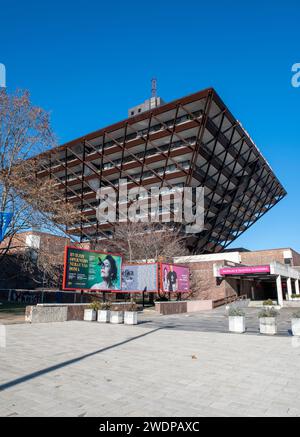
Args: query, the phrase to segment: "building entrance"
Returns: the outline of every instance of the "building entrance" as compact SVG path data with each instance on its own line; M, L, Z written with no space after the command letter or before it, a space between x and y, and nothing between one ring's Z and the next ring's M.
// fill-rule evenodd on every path
M268 299L277 300L279 305L283 305L283 301L291 299L292 294L299 294L299 287L300 273L294 269L276 262L267 265L251 266L222 267L218 269L218 273L219 277L223 277L233 290L240 296L245 295L252 300L266 300Z

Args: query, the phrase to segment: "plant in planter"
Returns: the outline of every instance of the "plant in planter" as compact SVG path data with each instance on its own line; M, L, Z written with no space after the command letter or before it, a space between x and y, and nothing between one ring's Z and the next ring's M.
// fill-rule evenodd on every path
M276 310L280 310L280 305L277 304L277 302L273 303L275 302L271 299L268 299L263 302L263 308L267 308Z
M98 316L97 318L98 322L107 323L110 321L110 311L111 305L109 302L105 302L100 305L100 309L98 311Z
M300 294L292 294L291 299L293 300L300 301Z
M124 321L124 314L123 310L120 310L120 306L119 305L115 305L111 308L110 313L110 323L115 324L122 324Z
M97 317L97 312L100 307L100 302L96 300L95 300L91 302L87 309L84 310L84 320L87 321L95 321Z
M131 325L136 325L137 323L137 304L133 301L131 301L130 305L126 307L126 309L124 313L124 324Z
M296 311L292 316L291 323L292 330L292 334L295 336L300 336L300 311Z
M168 297L164 295L161 295L154 301L159 302L167 302L169 301Z
M246 329L245 328L245 315L244 311L237 307L230 306L228 313L229 323L229 331L231 332L240 333L244 333Z
M274 306L274 304L272 300L273 299L268 299L263 302L263 306Z
M260 333L264 334L273 335L277 333L277 329L276 318L279 315L278 311L273 308L265 308L258 315L260 323Z

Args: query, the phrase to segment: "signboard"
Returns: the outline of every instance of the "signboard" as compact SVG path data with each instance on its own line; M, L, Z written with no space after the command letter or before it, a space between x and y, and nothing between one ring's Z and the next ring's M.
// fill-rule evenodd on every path
M158 292L158 267L157 263L150 263L148 264L128 264L122 265L122 292Z
M161 290L165 292L180 292L182 293L190 291L189 276L189 268L172 264L167 264L161 263Z
M225 268L221 268L219 273L223 276L228 275L234 275L253 274L266 273L270 273L270 265L264 265L260 266L249 266L243 267Z
M111 254L95 251L85 250L73 247L66 247L65 253L63 290L75 290L79 289L86 290L103 291L107 290L114 291L121 291L121 276L122 256L115 254Z
M12 213L6 212L8 213L2 212L0 212L0 242L4 239L5 233L12 219L13 215Z

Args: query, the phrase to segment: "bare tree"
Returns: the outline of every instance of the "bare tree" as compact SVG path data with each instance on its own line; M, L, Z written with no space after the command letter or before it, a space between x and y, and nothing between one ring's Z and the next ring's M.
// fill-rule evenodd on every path
M181 233L179 228L169 226L158 223L129 222L121 223L115 225L111 240L106 245L108 250L122 253L125 259L129 262L140 260L147 262L151 260L170 262L177 256L181 256L187 254L187 250L185 246L185 237Z
M61 287L63 272L63 266L62 261L58 258L57 254L47 251L42 248L37 250L34 249L28 250L22 253L18 254L18 263L24 272L30 275L31 280L38 286L47 287L54 287L59 288Z
M56 146L55 137L51 128L48 113L39 107L32 105L28 91L18 91L10 96L5 89L0 89L0 212L12 212L12 220L5 233L4 238L0 246L0 264L6 255L13 250L17 251L19 244L16 235L21 232L29 230L37 225L41 230L64 235L65 227L79 220L80 211L60 197L59 191L55 189L55 181L37 178L37 172L41 167L42 153Z

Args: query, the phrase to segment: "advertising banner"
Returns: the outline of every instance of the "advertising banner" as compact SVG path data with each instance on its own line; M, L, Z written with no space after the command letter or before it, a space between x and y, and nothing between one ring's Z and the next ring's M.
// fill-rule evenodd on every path
M182 292L182 293L190 291L189 276L189 269L190 268L171 264L167 264L161 263L161 287L162 291L167 292Z
M152 264L124 264L122 267L122 292L158 292L158 265L155 263Z
M68 290L84 289L86 290L103 291L107 290L115 291L121 291L121 277L122 257L119 255L87 250L71 247L67 247L65 253L64 274L63 289Z

